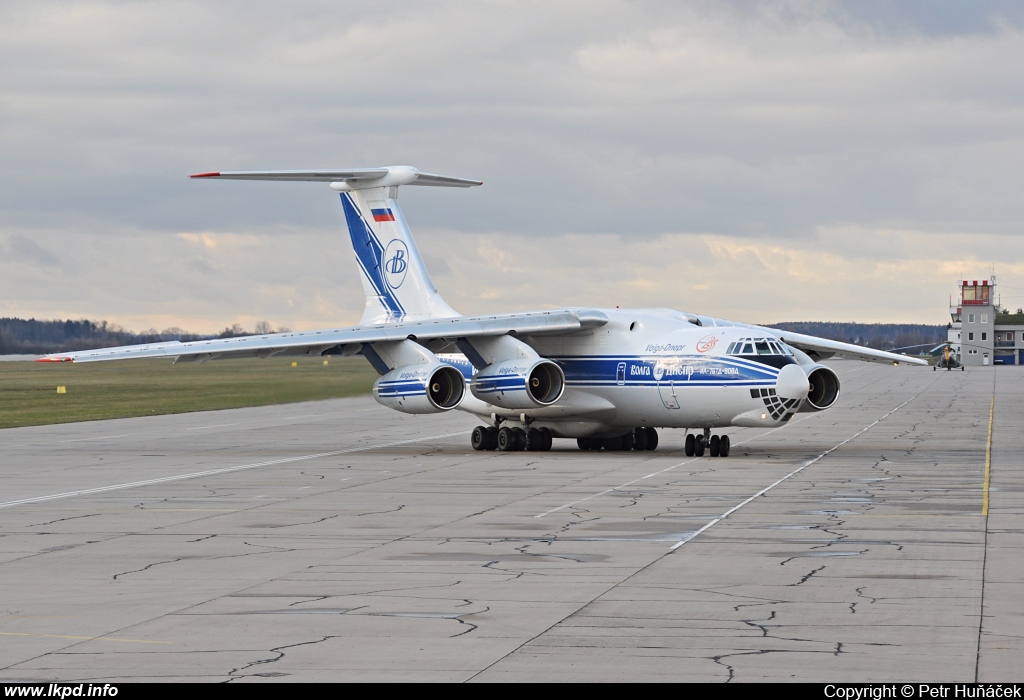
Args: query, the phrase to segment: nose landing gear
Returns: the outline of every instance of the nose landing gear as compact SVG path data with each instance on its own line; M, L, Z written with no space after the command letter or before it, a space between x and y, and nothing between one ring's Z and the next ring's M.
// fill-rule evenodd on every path
M707 449L711 457L728 457L731 451L731 441L728 435L711 435L711 430L706 428L701 435L688 434L685 439L684 450L686 456L702 457Z

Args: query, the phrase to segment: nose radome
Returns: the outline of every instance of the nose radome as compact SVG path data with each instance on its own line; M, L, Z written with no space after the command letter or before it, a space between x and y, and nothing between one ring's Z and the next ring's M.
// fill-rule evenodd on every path
M778 376L776 390L778 395L785 399L793 399L802 400L809 394L810 386L806 373L797 365L786 365L781 370Z

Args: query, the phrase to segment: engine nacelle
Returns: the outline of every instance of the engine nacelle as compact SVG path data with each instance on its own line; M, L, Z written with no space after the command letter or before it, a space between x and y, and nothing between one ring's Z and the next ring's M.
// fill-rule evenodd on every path
M807 375L810 387L806 398L798 412L815 412L828 409L835 403L840 393L840 380L834 371L823 365L817 364L804 368L809 370Z
M426 414L447 411L457 407L461 402L465 393L465 379L458 369L440 362L434 362L427 364L416 364L397 368L378 378L373 385L373 395L378 403L392 409L411 414Z
M491 364L474 375L470 387L474 396L487 403L505 408L518 409L529 409L553 404L562 396L565 384L564 374L559 366L553 361L539 358L521 358Z

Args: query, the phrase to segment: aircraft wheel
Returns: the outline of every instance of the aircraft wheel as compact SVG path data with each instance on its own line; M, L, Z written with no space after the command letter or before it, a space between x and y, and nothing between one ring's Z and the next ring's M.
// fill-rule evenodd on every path
M647 427L643 430L647 433L647 441L646 450L651 451L655 450L657 448L659 441L659 437L657 431L654 427Z
M497 449L504 452L514 451L516 448L516 437L512 429L506 426L504 426L498 430L497 439Z
M701 457L705 454L706 445L704 441L703 436L695 436L694 453L696 457Z
M498 446L498 429L494 427L485 427L486 441L484 449L491 451L495 450Z
M634 430L633 437L633 444L632 448L637 451L642 451L647 449L648 439L648 435L646 429L642 427L639 427Z
M728 435L722 435L720 439L719 450L719 457L728 457L730 453L731 449L731 441Z
M634 449L634 432L632 431L627 433L619 438L619 444L618 449L622 451L628 451Z
M720 452L720 438L717 434L710 437L709 448L709 452L711 457L718 457Z
M532 428L525 431L526 439L526 449L529 451L541 451L543 448L544 440L540 430Z
M513 449L516 451L524 451L527 447L527 440L526 431L521 428L512 428L512 431L515 437L515 445Z
M692 434L688 434L685 439L685 445L684 452L686 456L690 457L695 455L696 443L696 437Z
M933 366L933 371L936 371L936 366Z
M540 433L541 441L539 449L542 451L550 451L553 443L553 436L548 428L540 428L538 432Z
M485 450L488 441L487 438L486 428L483 426L476 426L471 433L471 445L474 450L481 451Z

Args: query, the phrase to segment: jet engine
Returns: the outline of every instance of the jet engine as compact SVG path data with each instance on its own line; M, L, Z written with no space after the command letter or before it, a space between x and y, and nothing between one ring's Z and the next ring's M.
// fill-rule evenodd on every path
M834 371L824 365L816 364L804 367L807 372L807 376L810 386L806 399L800 408L798 412L815 412L828 409L834 404L840 394L840 380Z
M482 401L493 405L511 409L530 409L555 403L561 396L564 390L565 382L564 375L560 367L554 361L537 358L521 358L496 363L489 365L474 375L470 387L474 396Z
M465 393L465 379L458 369L440 362L399 367L385 374L376 380L373 386L373 395L377 402L389 408L411 414L426 414L447 411L457 407L461 402Z

